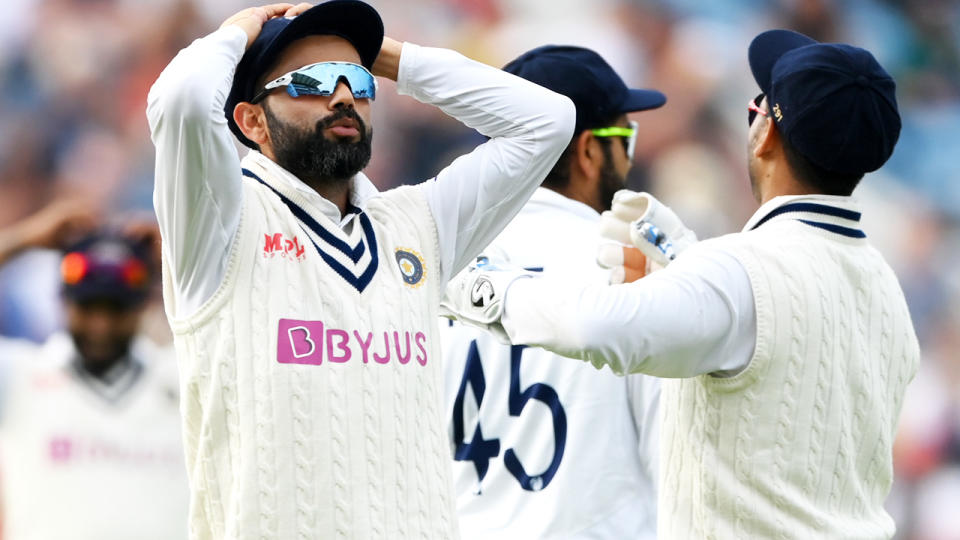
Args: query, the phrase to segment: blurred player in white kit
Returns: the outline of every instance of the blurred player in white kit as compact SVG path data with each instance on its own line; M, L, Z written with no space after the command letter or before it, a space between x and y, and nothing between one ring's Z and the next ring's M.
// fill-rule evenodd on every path
M454 448L454 484L462 538L655 538L656 465L658 381L641 374L624 378L580 363L555 359L556 355L542 349L505 345L489 333L444 320L441 324L449 426ZM658 91L631 89L595 51L578 47L550 45L531 50L511 62L503 69L570 98L577 107L577 123L569 146L528 203L485 252L502 254L513 264L580 282L606 283L607 273L594 263L601 211L608 209L615 192L623 188L631 163L637 125L627 120L627 113L662 107L666 98Z
M67 331L54 334L42 345L0 336L0 471L4 540L34 539L111 540L168 540L186 537L188 490L180 433L176 368L172 351L161 349L137 332L153 278L152 259L146 242L116 233L88 233L94 219L89 211L70 204L55 204L0 233L0 265L24 249L64 247L68 238L83 230L82 236L69 246L61 264Z

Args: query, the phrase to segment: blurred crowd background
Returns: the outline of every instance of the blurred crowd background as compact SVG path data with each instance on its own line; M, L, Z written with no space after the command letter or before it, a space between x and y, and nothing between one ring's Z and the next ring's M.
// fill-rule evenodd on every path
M669 97L665 108L633 116L641 123L636 162L629 187L650 191L674 208L703 239L738 230L755 209L746 174L746 102L758 93L746 62L747 45L755 34L772 27L796 29L820 40L847 42L870 49L897 80L903 130L891 162L865 179L856 195L865 203L864 228L900 276L923 351L923 365L905 400L895 458L897 477L889 503L903 539L960 539L960 271L960 109L960 1L940 0L375 0L390 36L424 45L449 47L498 67L527 49L546 43L583 45L599 51L632 86L658 88ZM5 0L0 22L0 228L59 198L82 196L113 221L150 216L154 157L144 113L147 90L168 61L193 39L216 29L224 18L250 4L236 0ZM483 139L437 111L395 94L395 84L385 82L375 107L374 158L366 173L382 188L422 181ZM0 270L0 334L41 340L61 324L57 286L57 254L30 252ZM162 341L168 339L159 308L150 332Z

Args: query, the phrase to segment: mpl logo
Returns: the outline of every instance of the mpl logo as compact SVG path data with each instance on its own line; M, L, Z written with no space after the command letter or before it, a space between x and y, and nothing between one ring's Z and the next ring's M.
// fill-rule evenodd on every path
M305 260L305 249L300 243L297 237L287 238L281 233L274 233L273 235L265 234L265 242L263 250L263 258L270 258L279 257L291 260Z

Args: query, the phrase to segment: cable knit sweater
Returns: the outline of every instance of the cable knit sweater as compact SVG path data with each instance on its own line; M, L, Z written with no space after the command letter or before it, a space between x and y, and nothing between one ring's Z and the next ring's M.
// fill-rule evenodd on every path
M663 381L659 536L664 539L739 538L891 538L896 527L882 506L893 479L891 449L904 390L919 365L919 349L903 294L891 269L864 238L845 236L783 216L752 231L708 241L732 252L748 272L756 301L757 339L754 355L746 369L732 378L701 377Z
M248 160L245 173L243 214L223 284L213 298L193 316L172 322L181 373L181 391L187 464L194 499L191 510L191 538L454 538L457 530L451 498L448 445L442 433L439 356L434 335L440 280L428 274L439 267L436 229L424 196L414 187L395 189L371 200L348 233L314 213L326 237L309 233L281 201L284 196L297 205L306 205L297 192ZM356 282L352 287L337 273L343 268ZM333 246L340 243L361 248L343 251ZM360 303L377 309L354 309Z

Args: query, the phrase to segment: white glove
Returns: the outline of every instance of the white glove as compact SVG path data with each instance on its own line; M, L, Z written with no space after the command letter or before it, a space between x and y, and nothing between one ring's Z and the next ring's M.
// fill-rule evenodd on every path
M697 241L695 234L683 224L673 211L648 193L620 190L615 194L610 211L603 212L600 224L601 244L599 248L597 261L601 266L611 269L611 284L635 280L660 267L664 267L685 249ZM642 256L632 251L628 246L634 246L641 252Z
M509 339L500 322L503 311L503 299L509 286L517 279L533 277L534 273L510 266L505 263L494 264L486 255L479 255L474 263L470 265L449 281L440 304L440 315L489 331L503 343L509 343Z

